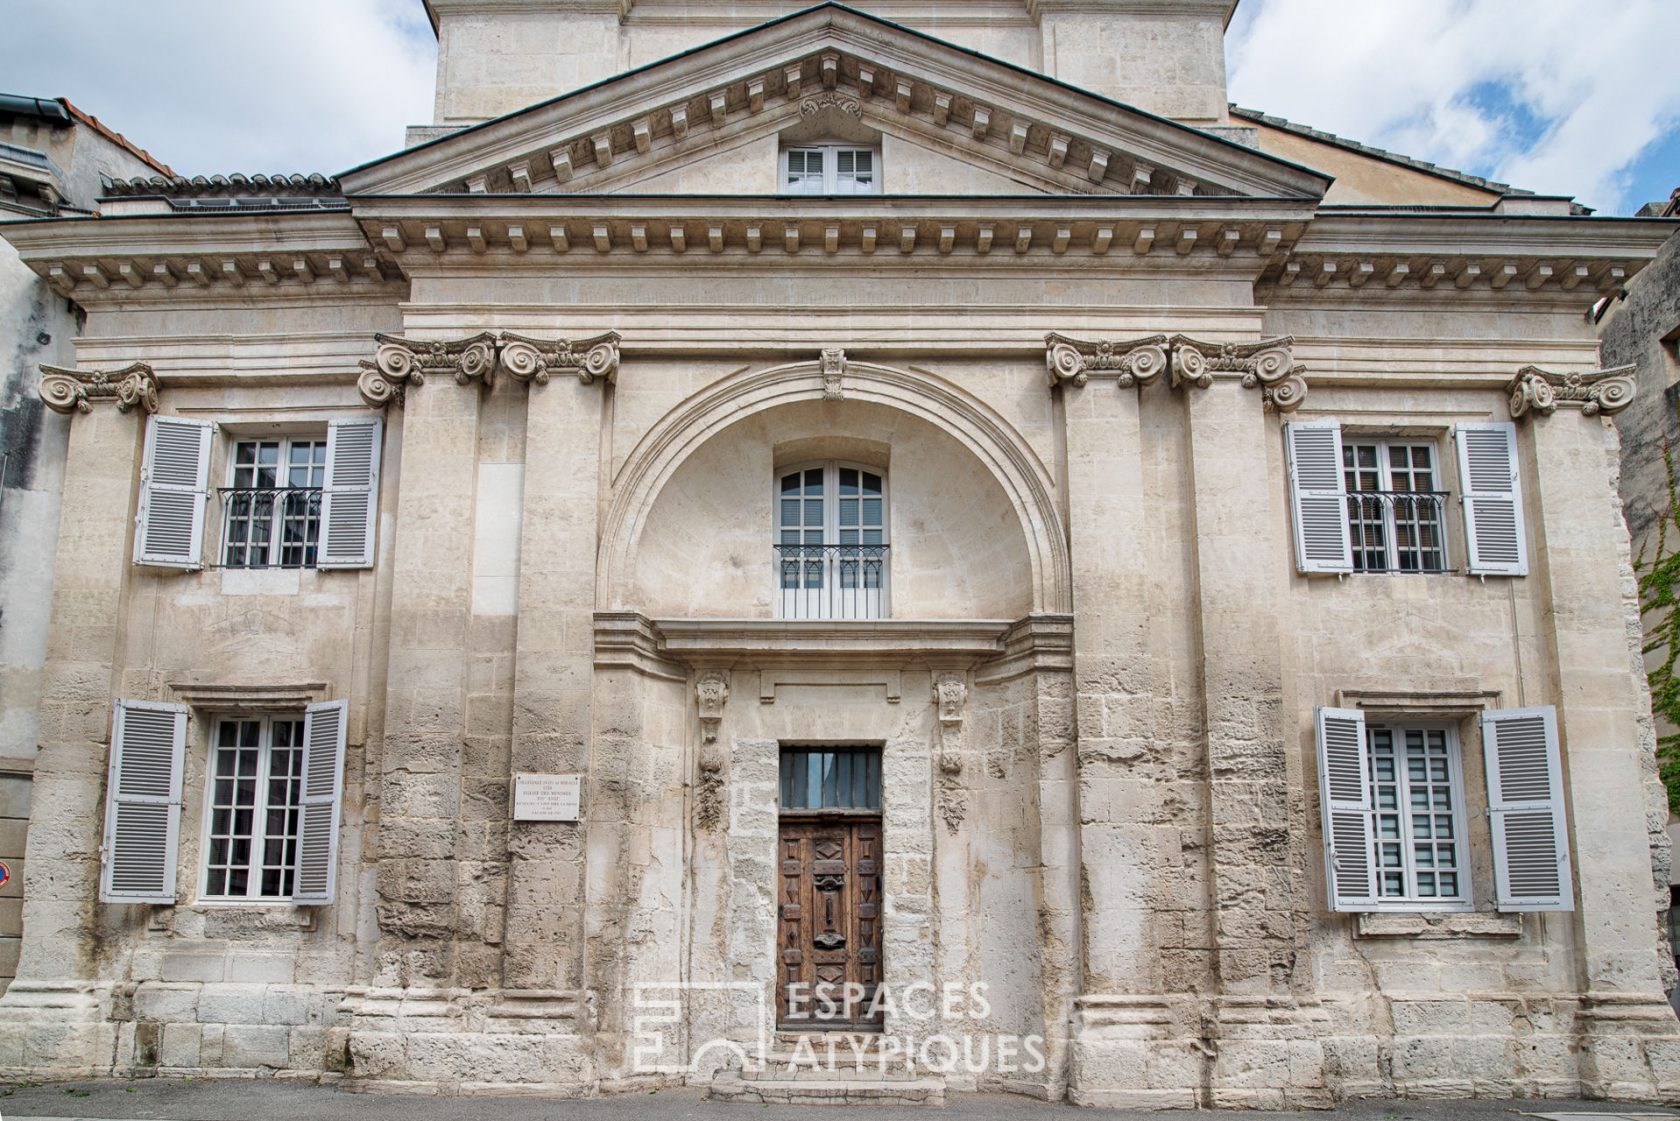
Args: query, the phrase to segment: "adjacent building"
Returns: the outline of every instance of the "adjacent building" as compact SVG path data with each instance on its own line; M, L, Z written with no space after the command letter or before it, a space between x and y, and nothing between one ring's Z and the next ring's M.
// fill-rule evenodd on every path
M690 1081L725 1099L941 1099L951 1089L1002 1089L1090 1105L1307 1107L1365 1094L1660 1096L1680 1091L1680 1040L1663 929L1669 859L1612 417L1635 397L1628 373L1602 365L1588 309L1652 261L1672 222L1613 219L1226 104L1222 43L1231 0L829 4L430 0L440 53L437 116L400 152L332 177L112 178L94 219L59 215L4 229L24 264L88 317L73 358L43 362L40 397L69 420L17 981L0 1001L0 1066L15 1074L304 1072L378 1088L594 1094ZM872 1065L832 1079L793 1076L790 1060L845 1038Z

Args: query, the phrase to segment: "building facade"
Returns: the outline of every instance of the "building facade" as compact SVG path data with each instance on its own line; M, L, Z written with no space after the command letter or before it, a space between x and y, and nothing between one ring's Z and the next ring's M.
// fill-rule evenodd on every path
M13 873L0 887L0 991L12 979L19 951L23 862L31 783L38 736L37 716L47 651L53 569L50 542L56 539L68 422L46 409L38 393L40 363L75 364L73 341L82 328L81 310L21 262L10 244L0 242L0 413L0 859ZM68 101L0 93L0 222L96 212L104 179L171 173L165 165Z
M376 1087L589 1094L691 1081L724 1098L941 1098L949 1089L1005 1089L1083 1104L1309 1106L1363 1094L1665 1095L1680 1089L1680 1047L1662 925L1669 863L1611 416L1632 398L1626 372L1602 367L1586 308L1652 259L1670 223L1590 218L1571 205L1387 154L1225 103L1222 50L1229 0L831 4L432 0L440 44L438 115L402 152L331 178L130 179L107 186L102 219L23 222L4 231L26 264L89 316L72 364L43 367L41 397L70 420L17 981L0 1001L0 1067L20 1072L306 1072ZM791 1078L790 1060L844 1038L875 1066L834 1080Z

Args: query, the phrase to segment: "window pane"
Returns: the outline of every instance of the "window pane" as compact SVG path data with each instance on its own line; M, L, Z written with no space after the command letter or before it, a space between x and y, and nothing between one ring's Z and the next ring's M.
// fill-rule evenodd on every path
M782 802L783 809L880 809L880 751L876 748L784 748L780 762Z

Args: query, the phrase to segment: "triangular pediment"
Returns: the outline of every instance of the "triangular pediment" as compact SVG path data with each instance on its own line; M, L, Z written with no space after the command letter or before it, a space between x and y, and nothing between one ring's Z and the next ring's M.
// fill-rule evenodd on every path
M778 138L827 130L872 136L892 159L881 178L888 194L951 195L1046 194L1228 196L1317 199L1330 181L1316 172L837 4L824 4L354 169L340 178L353 195L637 193L664 194L774 194Z

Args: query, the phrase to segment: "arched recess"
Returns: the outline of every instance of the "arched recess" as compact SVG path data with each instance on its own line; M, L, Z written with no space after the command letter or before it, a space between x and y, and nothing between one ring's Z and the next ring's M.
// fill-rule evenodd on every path
M844 398L901 410L941 429L965 447L989 474L1007 498L1025 536L1032 581L1031 610L1036 613L1071 612L1070 572L1066 539L1055 504L1050 476L1030 447L997 412L952 383L928 373L850 360L843 375ZM820 362L812 360L743 372L723 379L662 418L632 450L614 487L614 496L604 524L596 593L598 610L629 610L641 606L627 600L635 585L634 557L638 541L661 490L690 455L726 428L756 414L793 403L824 400L825 388Z

